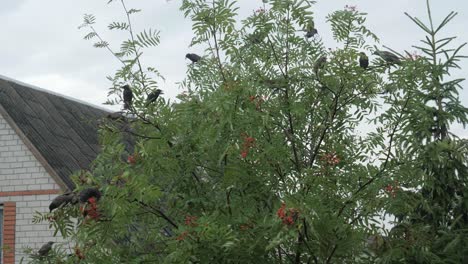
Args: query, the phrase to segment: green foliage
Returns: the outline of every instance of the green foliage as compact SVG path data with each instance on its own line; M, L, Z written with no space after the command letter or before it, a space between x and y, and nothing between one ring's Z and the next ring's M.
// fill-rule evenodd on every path
M146 47L157 46L159 43L159 33L156 31L152 31L151 28L148 32L144 31L138 34L137 35L136 37L138 40L139 41L135 44L141 47Z
M102 151L89 172L74 175L78 190L90 186L98 186L104 195L98 203L98 217L85 216L73 206L55 210L53 227L72 240L84 256L83 263L462 263L466 255L467 196L467 141L450 134L449 127L455 122L467 124L468 110L458 100L462 80L447 78L450 69L458 66L460 47L449 48L452 38L437 39L437 33L456 15L452 12L439 26L433 27L429 8L430 26L415 18L409 17L429 35L419 49L424 55L418 57L408 51L400 66L373 61L367 70L359 67L358 58L361 51L375 51L373 46L379 39L365 27L365 14L349 8L334 12L327 18L339 48L329 51L319 38L308 39L299 33L314 26L313 1L272 0L238 24L236 1L183 0L181 9L193 22L194 37L190 45L201 45L207 49L202 60L188 66L187 78L180 83L188 91L178 96L178 101L170 104L161 98L151 105L146 104L146 95L158 86L159 73L155 68L141 65L143 50L159 44L158 30L148 29L136 34L129 15L135 13L121 1L128 22L112 22L108 28L127 31L130 37L122 42L119 52L115 52L94 29L95 17L86 14L83 26L91 30L86 39L97 38L123 65L112 78L109 103L121 103L121 83L129 83L134 93L134 102L125 119L104 121L100 134ZM361 132L364 119L375 126L365 133ZM382 225L382 217L390 217L391 227ZM48 221L48 215L39 216L36 221ZM65 260L73 264L79 253Z
M129 24L128 24L124 22L113 22L108 25L108 29L111 30L117 29L120 30L129 30Z

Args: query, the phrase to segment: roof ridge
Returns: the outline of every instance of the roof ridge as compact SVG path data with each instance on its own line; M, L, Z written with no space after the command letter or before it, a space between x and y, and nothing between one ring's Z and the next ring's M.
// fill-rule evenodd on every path
M18 84L19 85L32 89L42 92L46 93L66 99L72 101L85 105L89 106L96 109L104 111L110 113L114 112L113 111L104 107L92 104L88 102L62 94L37 86L20 81L16 79L5 76L0 74L0 79Z

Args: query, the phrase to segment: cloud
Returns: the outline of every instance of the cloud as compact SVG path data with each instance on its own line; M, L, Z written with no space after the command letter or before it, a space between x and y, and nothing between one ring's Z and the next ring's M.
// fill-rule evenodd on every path
M25 2L25 0L17 0L13 1L3 1L0 10L0 15L12 13L19 9Z
M95 84L78 79L71 78L67 78L61 75L57 74L50 74L48 75L35 75L23 76L21 79L22 82L33 84L38 87L44 89L50 90L56 93L70 97L74 99L78 99L94 105L99 106L103 103L107 95L106 90L96 86ZM106 109L118 110L120 108L117 106L105 106Z

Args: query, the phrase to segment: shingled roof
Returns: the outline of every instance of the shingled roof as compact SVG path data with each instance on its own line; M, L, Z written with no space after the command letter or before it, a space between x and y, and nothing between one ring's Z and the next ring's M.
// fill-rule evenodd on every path
M95 106L52 93L45 90L0 76L0 115L3 115L46 169L58 182L61 187L67 189L74 189L74 184L70 178L71 174L81 169L87 169L91 163L96 157L100 149L98 142L98 121L109 113Z

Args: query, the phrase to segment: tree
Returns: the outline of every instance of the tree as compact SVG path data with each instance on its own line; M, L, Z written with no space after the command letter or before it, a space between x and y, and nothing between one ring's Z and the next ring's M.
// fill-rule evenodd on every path
M158 88L159 73L153 67L144 67L140 59L145 48L156 46L160 40L157 31L152 29L137 33L132 27L131 19L139 10L127 8L121 0L127 21L109 24L109 29L123 30L130 35L117 53L94 29L95 16L86 15L83 27L91 30L86 39L97 38L95 46L107 49L124 64L110 80L114 85L109 103L121 103L122 85L129 84L135 97L126 117L107 121L100 131L103 150L89 171L75 175L78 191L91 186L98 187L102 193L100 201L90 200L80 206L67 206L37 217L37 221L49 220L61 235L72 240L75 245L75 255L51 254L49 258L56 258L73 263L196 263L434 263L462 260L465 252L467 146L466 141L448 133L451 122L466 124L468 110L458 102L457 94L462 80L446 80L449 69L457 66L459 48L454 50L445 48L453 38L436 40L437 33L456 15L452 13L437 28L425 26L417 18L410 18L430 36L425 42L430 48L421 47L422 56L405 58L392 50L402 63L393 65L376 57L365 70L359 64L360 52L372 53L379 39L365 27L365 14L350 6L327 16L338 49L328 50L319 37L309 38L302 33L313 25L312 1L270 0L237 26L235 1L225 0L216 1L184 0L180 9L193 21L194 37L191 44L206 46L206 52L197 63L190 64L186 79L181 84L188 92L178 96L179 101L170 103L161 97L152 104L146 105L146 95ZM364 119L373 121L374 131L362 135L358 130ZM395 225L391 230L382 225L382 214L396 216ZM129 135L135 139L134 149L129 142Z
M425 24L420 20L407 14L427 35L422 46L415 47L425 56L411 57L418 63L407 63L389 76L400 87L405 87L407 82L413 82L414 86L401 90L408 96L393 96L393 102L406 105L407 111L400 113L403 129L396 139L395 160L401 164L395 167L395 175L401 175L403 190L398 192L398 197L386 207L387 211L397 216L396 226L389 233L389 244L391 249L383 255L384 262L393 262L398 263L404 260L411 263L463 263L467 261L468 251L466 235L468 222L467 207L467 180L468 175L467 158L467 139L460 139L449 131L450 123L457 122L466 125L468 109L460 104L458 95L463 79L455 79L448 77L452 68L460 68L457 63L463 56L458 54L465 44L454 48L449 46L455 37L439 38L441 29L455 17L457 13L451 12L438 26L433 23L429 2L427 6L429 23ZM414 74L413 67L417 67L416 71L424 74Z

